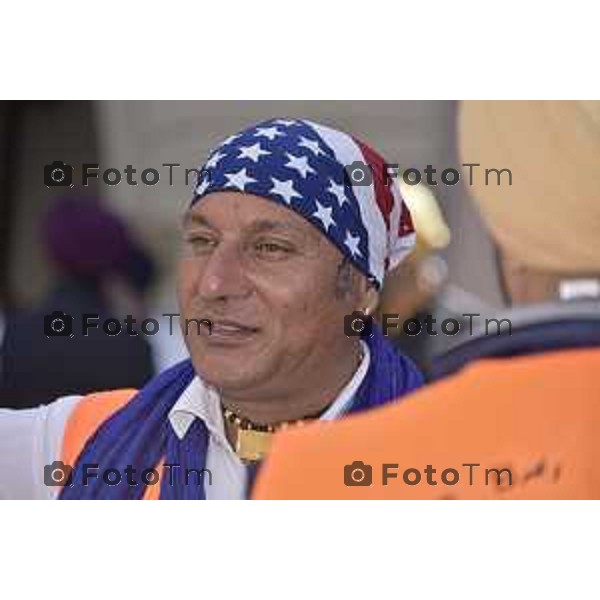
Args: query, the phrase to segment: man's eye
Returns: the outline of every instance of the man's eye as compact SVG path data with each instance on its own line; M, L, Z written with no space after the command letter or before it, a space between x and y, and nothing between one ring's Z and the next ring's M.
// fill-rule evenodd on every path
M193 234L186 237L187 243L194 247L199 249L210 248L216 245L216 241L212 238L195 234Z
M258 252L268 254L281 254L290 253L291 249L282 245L276 243L268 242L262 242L255 245Z

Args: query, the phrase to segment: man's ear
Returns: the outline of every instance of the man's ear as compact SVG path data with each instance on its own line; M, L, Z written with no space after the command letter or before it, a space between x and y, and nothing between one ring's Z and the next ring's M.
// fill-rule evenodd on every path
M368 282L365 277L363 284L357 309L365 312L366 314L373 315L375 312L379 303L380 295L374 285Z

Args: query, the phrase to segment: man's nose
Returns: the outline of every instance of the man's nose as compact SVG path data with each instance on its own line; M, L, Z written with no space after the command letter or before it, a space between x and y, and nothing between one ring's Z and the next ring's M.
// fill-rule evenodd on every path
M197 293L202 299L207 301L217 299L238 298L246 296L250 293L250 287L244 271L243 258L238 249L232 246L220 245L213 251L208 259L203 264L199 273Z

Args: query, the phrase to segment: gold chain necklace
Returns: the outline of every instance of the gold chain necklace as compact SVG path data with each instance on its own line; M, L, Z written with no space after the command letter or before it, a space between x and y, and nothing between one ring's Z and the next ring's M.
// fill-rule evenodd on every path
M247 462L253 462L262 460L267 453L271 445L274 433L292 426L302 426L307 419L303 419L292 421L287 421L276 425L262 425L256 424L244 417L240 417L228 408L223 409L224 419L236 427L235 432L236 432L234 445L236 453L241 460Z

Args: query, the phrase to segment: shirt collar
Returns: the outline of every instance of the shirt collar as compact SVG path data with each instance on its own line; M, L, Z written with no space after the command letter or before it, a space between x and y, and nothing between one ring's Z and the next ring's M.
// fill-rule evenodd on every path
M219 394L215 389L202 381L200 377L195 376L169 412L169 421L179 439L183 439L194 420L199 417L204 422L212 437L226 448L231 449L226 438ZM336 399L327 409L320 418L324 420L332 420L338 418L347 412L350 407L355 394L363 381L369 368L371 358L368 346L365 342L361 340L363 355L361 363L348 383L341 391Z
M341 391L336 399L320 417L323 420L333 420L340 417L347 412L350 408L355 395L363 381L369 368L371 358L369 347L365 342L361 340L361 344L363 352L363 357L359 366L353 376L345 387Z

